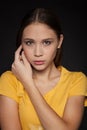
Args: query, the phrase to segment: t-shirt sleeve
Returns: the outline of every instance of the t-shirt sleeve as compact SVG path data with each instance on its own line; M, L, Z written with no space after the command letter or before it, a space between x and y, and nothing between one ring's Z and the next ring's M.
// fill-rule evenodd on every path
M0 78L0 94L8 97L11 98L17 102L18 102L17 89L17 82L16 77L9 71L7 71L3 73Z
M78 95L82 95L87 96L87 80L86 75L81 72L76 72L78 73L74 73L71 79L71 85L70 89L69 96Z

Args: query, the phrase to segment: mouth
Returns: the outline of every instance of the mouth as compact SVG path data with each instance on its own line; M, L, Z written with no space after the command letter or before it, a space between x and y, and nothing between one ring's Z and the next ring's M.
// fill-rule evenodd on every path
M37 65L42 65L46 62L41 60L40 60L38 61L34 61L34 64Z

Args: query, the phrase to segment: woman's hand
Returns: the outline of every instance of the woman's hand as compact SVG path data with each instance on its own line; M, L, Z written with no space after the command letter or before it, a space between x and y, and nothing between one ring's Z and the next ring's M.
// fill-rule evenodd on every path
M25 56L24 51L22 51L22 52L20 51L22 50L22 44L17 50L15 53L15 59L12 65L12 71L18 79L22 82L26 82L26 80L30 81L28 80L32 81L32 69L30 64L27 60ZM20 53L20 52L22 53L20 54Z

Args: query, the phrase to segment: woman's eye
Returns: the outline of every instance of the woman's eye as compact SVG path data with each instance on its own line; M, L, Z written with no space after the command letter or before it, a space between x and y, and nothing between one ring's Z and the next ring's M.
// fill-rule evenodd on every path
M44 41L44 45L50 45L51 43L51 41Z
M31 45L34 43L31 41L26 41L25 43L30 46Z

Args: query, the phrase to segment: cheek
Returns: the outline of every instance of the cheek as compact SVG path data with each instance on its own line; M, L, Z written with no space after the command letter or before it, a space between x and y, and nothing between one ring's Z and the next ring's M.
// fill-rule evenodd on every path
M24 53L28 61L30 61L32 58L32 51L31 51L28 49L24 49Z
M51 48L46 52L49 58L54 58L56 55L56 50L58 49L52 48Z

